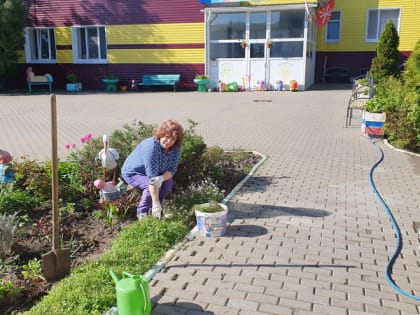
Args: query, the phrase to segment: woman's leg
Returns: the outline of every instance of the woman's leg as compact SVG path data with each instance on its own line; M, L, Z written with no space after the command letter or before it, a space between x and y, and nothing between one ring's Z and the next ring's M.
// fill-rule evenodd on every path
M149 189L149 180L147 176L137 175L129 177L123 179L131 186L138 189L142 189L142 196L137 208L137 215L142 216L147 214L152 205L152 200ZM163 182L159 190L159 197L161 203L165 197L171 192L173 185L173 179L168 180Z
M173 180L171 179L168 180L163 182L160 188L159 193L159 199L162 204L163 199L165 199L167 195L171 192L173 185Z
M143 190L142 191L142 195L141 199L138 204L137 209L137 216L139 217L147 215L148 212L152 205L152 201L148 187L149 185L149 179L147 176L137 175L133 175L135 176L128 177L124 177L124 180L131 186L137 189Z

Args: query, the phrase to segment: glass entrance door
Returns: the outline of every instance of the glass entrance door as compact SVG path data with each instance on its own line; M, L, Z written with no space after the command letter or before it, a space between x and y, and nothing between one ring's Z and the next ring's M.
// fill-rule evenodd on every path
M249 21L247 24L248 31L247 33L248 37L247 39L249 43L248 50L246 56L246 62L248 66L248 72L250 87L258 89L265 89L267 80L267 54L265 42L269 35L267 31L267 12L251 12L249 15Z
M218 12L209 12L207 18L207 69L212 80L212 87L217 87L219 81L226 83L235 82L247 89L255 89L276 87L278 81L287 82L293 79L303 83L305 79L305 9L270 10L264 11Z

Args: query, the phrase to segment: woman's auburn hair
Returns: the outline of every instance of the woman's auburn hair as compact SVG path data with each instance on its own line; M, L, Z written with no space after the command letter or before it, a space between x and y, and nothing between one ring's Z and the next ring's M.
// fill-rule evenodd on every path
M174 120L168 120L164 122L159 126L159 127L155 129L153 134L154 134L155 139L159 140L161 138L165 136L174 137L176 137L176 140L173 146L178 148L181 146L183 139L184 135L184 131L182 126L181 125L181 124Z

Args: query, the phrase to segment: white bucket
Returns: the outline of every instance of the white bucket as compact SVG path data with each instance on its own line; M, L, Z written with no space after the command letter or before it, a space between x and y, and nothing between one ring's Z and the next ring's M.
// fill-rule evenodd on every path
M224 235L226 233L227 225L227 217L228 209L226 205L220 204L225 210L219 212L211 213L202 212L196 209L195 212L197 222L197 226L199 234L204 237L216 237Z

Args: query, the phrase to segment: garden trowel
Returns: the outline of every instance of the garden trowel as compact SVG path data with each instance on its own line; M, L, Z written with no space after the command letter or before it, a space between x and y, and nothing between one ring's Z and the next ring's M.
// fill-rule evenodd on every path
M51 119L52 159L52 222L53 226L52 243L52 250L42 256L42 268L44 276L47 280L53 280L61 278L70 272L70 249L59 249L59 223L58 200L58 168L57 145L57 120L56 97L53 93L50 97L51 109Z

